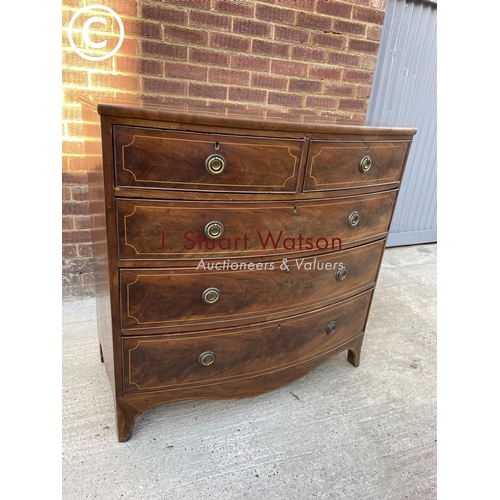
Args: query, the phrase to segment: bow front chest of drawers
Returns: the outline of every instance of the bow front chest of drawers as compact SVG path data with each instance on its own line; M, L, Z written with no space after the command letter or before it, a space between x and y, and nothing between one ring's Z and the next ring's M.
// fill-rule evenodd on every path
M115 395L118 437L121 442L129 439L137 415L154 406L175 401L206 398L242 398L273 390L301 377L338 352L347 351L347 360L358 367L365 327L401 179L415 129L368 126L328 118L184 107L171 108L83 101L89 171L99 339L102 357Z

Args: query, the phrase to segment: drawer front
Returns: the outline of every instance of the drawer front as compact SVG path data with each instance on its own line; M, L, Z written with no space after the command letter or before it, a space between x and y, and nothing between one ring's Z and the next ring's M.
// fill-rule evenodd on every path
M288 259L272 262L240 262L229 259L217 261L200 261L198 268L169 270L161 269L121 270L122 324L123 329L157 328L162 326L162 331L180 331L185 328L196 329L234 324L276 318L326 305L336 298L373 286L376 280L381 256L386 239L351 249L322 255L317 257Z
M221 331L200 332L195 334L160 336L123 337L124 367L124 387L126 393L132 393L213 384L240 378L252 377L286 368L314 358L338 347L363 332L372 293L371 290L333 306L287 319L283 321Z
M410 141L392 142L358 142L346 143L326 141L311 141L305 185L305 191L326 191L340 189L362 187L395 183L399 184Z
M270 139L264 138L158 130L130 127L114 126L114 135L116 185L120 187L151 187L172 190L248 192L296 192L302 152L304 141L300 139Z
M134 259L140 260L217 258L269 256L275 258L287 254L311 252L320 253L331 250L340 250L371 239L384 237L388 231L396 196L395 190L385 193L324 200L257 203L231 202L224 203L143 201L139 200L117 200L119 234L119 256L121 260ZM214 226L221 236L214 239L206 237Z

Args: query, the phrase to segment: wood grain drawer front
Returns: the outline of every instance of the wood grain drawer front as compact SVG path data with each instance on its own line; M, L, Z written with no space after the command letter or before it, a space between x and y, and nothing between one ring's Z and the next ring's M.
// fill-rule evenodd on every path
M309 313L288 318L283 321L226 330L206 331L195 334L161 336L123 337L124 365L124 385L126 393L132 393L218 383L239 378L254 377L265 373L274 372L304 362L336 348L363 332L372 293L370 290L343 302Z
M119 232L119 259L189 259L269 256L273 258L286 254L311 252L316 253L347 248L357 243L385 236L388 231L396 195L394 190L385 193L315 201L254 203L236 202L219 203L193 202L169 202L134 200L117 200ZM212 222L222 224L222 236L215 239L208 238L205 234Z
M351 142L311 141L305 185L305 191L324 191L395 183L399 183L410 142L406 141L390 142Z
M301 312L326 305L336 298L373 286L376 278L385 240L339 252L335 252L312 258L286 259L286 263L282 261L253 263L233 261L229 259L217 261L202 261L205 268L170 270L161 269L121 270L122 329L159 328L180 331L187 327L193 329L211 326L263 320L286 316L293 312Z
M116 185L120 187L152 187L173 190L248 192L296 192L304 139L278 139L171 131L119 126L114 126L114 137Z

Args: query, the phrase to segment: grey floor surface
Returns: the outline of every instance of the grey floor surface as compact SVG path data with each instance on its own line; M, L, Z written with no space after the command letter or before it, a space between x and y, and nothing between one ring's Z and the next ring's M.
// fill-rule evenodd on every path
M62 490L64 499L198 500L213 499L283 500L300 499L366 499L423 500L436 498L436 438L436 274L437 244L387 248L366 331L359 369L347 363L345 353L337 355L303 378L282 389L251 399L224 401L198 401L174 403L149 410L138 416L131 439L124 444L117 441L111 392L104 368L99 360L94 299L63 302L63 435Z

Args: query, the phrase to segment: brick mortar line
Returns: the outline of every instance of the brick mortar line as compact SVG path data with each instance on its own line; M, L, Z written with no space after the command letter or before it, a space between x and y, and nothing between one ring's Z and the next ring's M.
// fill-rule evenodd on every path
M171 26L188 30L210 33L212 32L248 38L257 38L266 40L270 40L269 38L256 35L249 36L241 33L236 33L233 31L234 27L233 21L240 19L235 15L227 15L232 21L231 31L221 30L213 28L205 28L189 24L183 24L172 22L164 22L152 19L139 19L131 17L125 18L128 20L154 24L163 28L162 33L163 39L154 38L150 38L144 35L125 34L125 38L134 39L156 41L170 41L165 38L165 28ZM275 21L270 21L253 18L244 18L250 20L271 26L273 32L277 26L300 30L313 33L315 32L329 34L343 35L350 36L362 39L366 39L366 34L364 37L354 34L337 32L330 30L317 29L304 27L296 24L282 23ZM323 14L313 14L331 21L335 20L352 22L369 27L382 27L382 24L368 21L362 21L357 19L340 17L331 16ZM62 26L63 33L67 35L68 27ZM75 28L75 32L79 33L83 30ZM114 36L118 37L119 33L110 33ZM302 11L296 11L299 15ZM294 43L284 41L282 43ZM379 11L384 13L384 10ZM273 35L272 40L275 40ZM104 31L101 33L108 33ZM66 35L65 39L68 40Z

